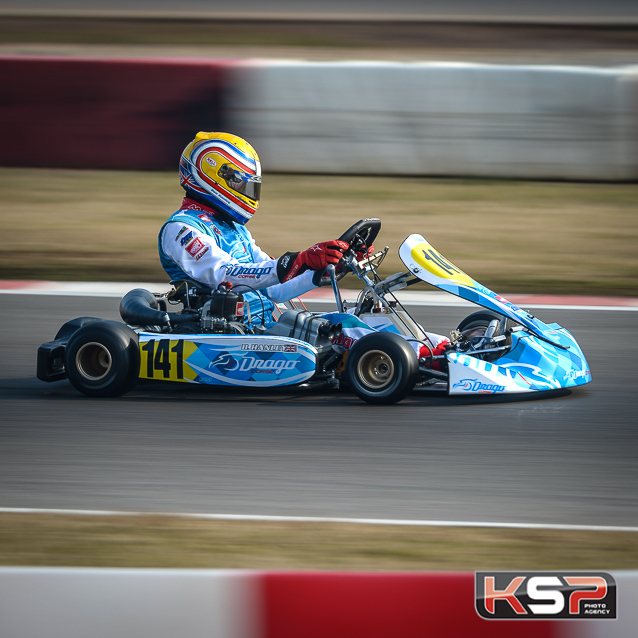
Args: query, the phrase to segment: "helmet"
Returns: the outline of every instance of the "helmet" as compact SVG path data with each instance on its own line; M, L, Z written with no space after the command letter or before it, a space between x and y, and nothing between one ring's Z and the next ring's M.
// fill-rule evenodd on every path
M252 146L241 138L228 133L210 132L199 132L194 139L183 151L180 162L180 183L189 195L221 212L226 214L239 223L246 224L258 209L261 186L261 166L258 155Z

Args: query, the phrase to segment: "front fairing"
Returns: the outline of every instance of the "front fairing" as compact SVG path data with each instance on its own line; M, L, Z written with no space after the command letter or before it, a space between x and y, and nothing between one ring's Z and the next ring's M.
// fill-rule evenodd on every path
M440 254L420 235L410 235L399 248L400 257L410 272L425 282L468 301L477 304L511 319L523 328L512 333L512 346L504 355L495 361L487 362L475 356L453 351L447 353L449 373L449 394L490 394L552 390L582 385L591 382L591 373L583 352L571 333L557 324L546 324L474 280Z
M551 340L554 336L552 329L547 325L526 311L517 307L506 299L482 285L454 265L429 244L421 235L413 234L406 239L400 247L399 252L400 258L409 270L418 278L438 288L468 301L482 306L503 315L524 326L537 335Z
M492 362L487 362L470 355L457 352L448 352L449 394L500 394L553 390L588 384L591 380L591 374L585 356L570 332L555 323L549 326L554 339L568 349L560 348L537 337L531 333L523 330L512 332L512 345L505 355Z

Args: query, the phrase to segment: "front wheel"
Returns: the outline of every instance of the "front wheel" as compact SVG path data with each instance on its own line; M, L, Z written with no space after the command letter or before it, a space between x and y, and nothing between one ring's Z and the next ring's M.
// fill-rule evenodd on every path
M478 340L484 336L492 321L498 321L498 325L492 337L506 336L497 345L511 347L511 330L512 326L517 325L512 320L490 310L483 310L474 313L464 318L459 324L457 329L462 335L464 339L467 343L471 343L473 339ZM502 349L492 353L488 352L477 356L486 361L493 361L499 358L503 353ZM482 345L477 349L489 349L489 344Z
M95 397L114 397L123 395L134 387L139 375L140 359L138 342L136 333L124 324L105 320L88 324L76 331L69 340L65 354L65 367L68 379L77 390L88 396Z
M359 339L348 355L346 363L346 377L354 392L363 400L372 404L391 404L399 402L411 392L416 382L418 373L418 361L415 352L405 339L396 334L375 332Z

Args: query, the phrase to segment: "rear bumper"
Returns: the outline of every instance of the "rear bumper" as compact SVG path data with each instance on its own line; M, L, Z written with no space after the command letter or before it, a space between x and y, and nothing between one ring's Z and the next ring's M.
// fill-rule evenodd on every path
M64 358L67 342L60 340L44 343L38 348L37 355L37 378L46 382L51 382L66 379L67 375L64 365Z

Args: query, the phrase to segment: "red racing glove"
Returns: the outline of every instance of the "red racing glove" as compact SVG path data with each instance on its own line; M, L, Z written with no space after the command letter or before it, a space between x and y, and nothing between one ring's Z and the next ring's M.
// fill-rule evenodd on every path
M374 245L371 245L369 248L360 250L355 253L356 260L359 262L371 256L374 252Z
M302 252L294 253L286 253L277 260L277 272L280 282L283 283L288 281L308 270L321 271L331 264L337 264L341 259L344 251L349 248L349 243L338 240L332 240L325 242L319 243Z

